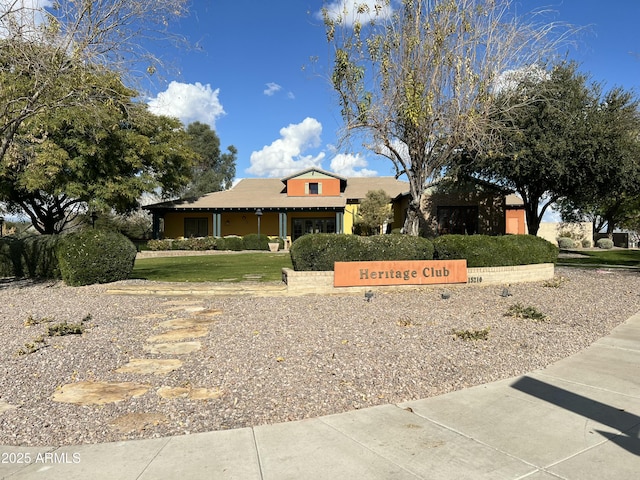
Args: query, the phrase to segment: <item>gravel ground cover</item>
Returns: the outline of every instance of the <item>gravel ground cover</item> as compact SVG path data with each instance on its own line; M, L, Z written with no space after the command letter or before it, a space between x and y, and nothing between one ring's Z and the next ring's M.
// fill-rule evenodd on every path
M69 287L59 283L3 282L0 286L0 444L28 446L64 445L156 437L275 423L422 398L530 372L580 351L640 310L639 273L557 268L558 281L510 285L509 296L503 296L503 287L457 286L398 292L376 292L369 302L361 295L247 297L243 296L172 298L156 296L119 296L105 294L107 286ZM148 353L149 338L163 332L161 325L169 320L194 319L219 310L202 335L185 341L200 342L202 349L179 355ZM63 385L95 381L144 384L149 389L142 395L100 405L82 405L53 401ZM133 359L181 359L182 367L161 375L116 371ZM203 389L219 392L216 398L200 399L183 395L168 399L158 393L169 387L192 391ZM49 326L83 322L84 333L48 337ZM541 312L547 317L542 320L504 315L515 307L518 312Z

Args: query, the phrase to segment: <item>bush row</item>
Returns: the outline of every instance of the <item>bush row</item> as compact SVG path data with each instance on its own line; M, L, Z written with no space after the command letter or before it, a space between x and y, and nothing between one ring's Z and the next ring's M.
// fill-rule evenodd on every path
M352 235L312 234L298 238L291 246L291 258L294 269L300 271L331 271L335 261L423 260L439 259L443 260L466 259L468 267L485 267L523 265L541 263L556 263L559 248L544 239L528 235L511 235L496 237L480 235L445 235L430 241L424 238L400 235L387 235L368 237L360 237Z
M21 238L7 237L0 238L0 277L24 277L42 279L53 278L51 279L61 278L57 255L57 251L61 237L53 235L40 235Z
M302 271L331 271L335 261L368 261L391 260L420 260L433 258L433 244L425 238L400 235L384 235L368 237L362 237L353 235L321 234L308 234L297 239L292 245L290 250L292 263L295 270Z
M151 250L192 250L196 251L205 250L230 250L234 251L247 250L269 250L268 243L278 241L282 249L284 245L283 239L272 240L266 235L249 234L243 237L236 236L220 237L206 237L179 239L149 240L146 246Z
M558 255L558 247L551 243L539 237L530 235L513 235L497 236L475 235L468 236L464 235L444 235L433 240L435 250L434 259L448 260L453 259L467 259L467 267L489 267L522 265L544 263L556 263Z
M124 235L114 232L92 229L66 235L41 235L23 238L3 237L0 241L0 276L11 277L43 279L62 279L69 285L75 286L111 282L128 278L132 271L137 249Z

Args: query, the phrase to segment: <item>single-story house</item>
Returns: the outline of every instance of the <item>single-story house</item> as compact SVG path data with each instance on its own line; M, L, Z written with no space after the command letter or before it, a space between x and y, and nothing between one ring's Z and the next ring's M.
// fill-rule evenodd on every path
M258 233L285 238L291 242L306 233L352 233L357 219L358 206L369 190L384 190L392 200L393 219L388 229L402 228L408 202L408 183L392 177L359 177L347 178L316 168L309 168L282 179L245 178L229 190L211 193L195 199L184 199L153 204L143 207L152 213L154 238L168 238L241 235ZM510 195L494 186L484 183L475 193L467 191L462 198L450 188L431 201L433 217L430 221L435 222L437 233L486 233L491 234L520 233L516 230L510 231L505 227L510 224L507 215L511 208L518 210L515 200ZM463 190L473 186L464 186Z

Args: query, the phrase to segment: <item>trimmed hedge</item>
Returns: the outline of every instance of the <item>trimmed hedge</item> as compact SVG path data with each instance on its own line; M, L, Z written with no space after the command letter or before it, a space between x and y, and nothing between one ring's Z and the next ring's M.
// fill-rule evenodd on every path
M0 277L26 277L44 279L51 279L60 278L60 272L56 252L60 237L55 235L38 235L21 238L5 237L0 239Z
M62 237L58 235L40 235L23 238L22 263L23 275L33 278L56 279L61 278L57 250Z
M513 235L497 236L475 235L468 236L464 235L444 235L433 240L435 250L434 258L443 260L458 259L467 259L467 267L489 267L522 265L544 263L556 263L558 255L558 247L539 237L528 235Z
M369 261L392 260L429 260L433 258L433 244L425 238L400 235L385 235L366 237L342 234L307 234L297 239L291 246L290 252L294 270L301 271L333 271L335 261Z
M98 283L107 283L127 279L132 271L136 255L136 247L128 238L119 233L101 230L88 229L77 233L73 233L63 237L57 251L61 275L63 280L69 285L74 286L88 285Z

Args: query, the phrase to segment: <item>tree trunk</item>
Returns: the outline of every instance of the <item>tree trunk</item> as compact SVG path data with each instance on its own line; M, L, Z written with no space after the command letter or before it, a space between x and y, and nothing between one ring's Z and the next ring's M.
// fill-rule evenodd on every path
M411 201L408 207L403 229L403 233L414 236L419 236L420 234L421 218L422 214L419 208L417 208L415 202Z
M528 230L528 234L536 236L538 232L540 225L540 218L538 214L538 208L537 203L530 202L525 202L525 209L526 221Z

